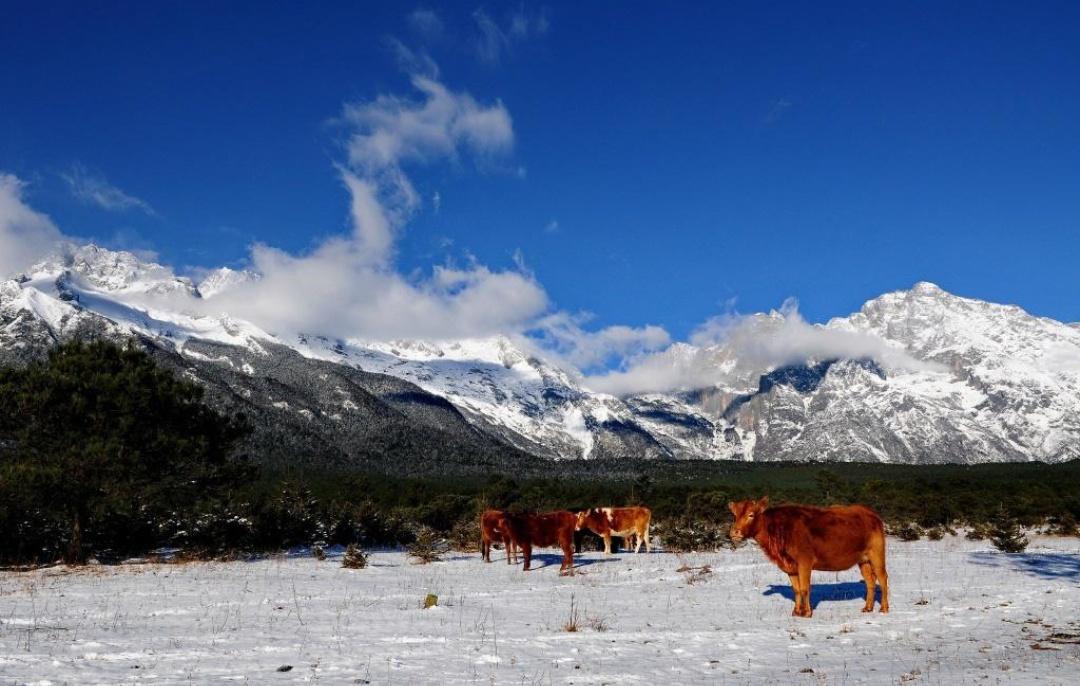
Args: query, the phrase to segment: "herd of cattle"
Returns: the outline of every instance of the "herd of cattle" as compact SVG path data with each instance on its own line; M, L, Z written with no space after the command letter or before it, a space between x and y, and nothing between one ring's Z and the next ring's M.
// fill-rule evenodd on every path
M810 571L844 571L858 564L866 586L866 599L863 612L874 611L876 585L881 587L880 612L887 613L889 609L888 577L885 564L885 534L882 519L871 509L862 505L821 507L793 505L770 506L766 498L728 503L734 519L730 529L730 538L737 545L748 539L755 540L769 559L789 576L795 599L794 616L812 617L810 598ZM489 563L492 544L500 543L505 547L507 564L516 563L518 551L523 556L525 571L529 571L533 547L560 547L564 555L559 573L567 573L573 566L575 533L587 528L603 538L605 554L611 554L611 537L621 537L636 554L644 544L646 552L651 552L649 532L652 512L646 507L604 507L573 512L566 510L532 514L519 514L497 510L487 510L480 517L482 558Z

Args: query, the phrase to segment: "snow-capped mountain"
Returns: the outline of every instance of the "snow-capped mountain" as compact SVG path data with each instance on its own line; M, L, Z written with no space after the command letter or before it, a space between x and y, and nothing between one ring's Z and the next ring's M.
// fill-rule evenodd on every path
M137 337L156 346L167 363L208 385L221 403L240 402L304 428L346 460L364 423L392 416L423 430L448 431L480 453L502 445L547 458L637 458L779 460L864 460L915 463L1039 460L1058 461L1080 457L1080 327L1033 316L1016 307L954 296L927 282L871 300L858 312L814 329L855 335L875 343L864 352L845 356L812 355L793 364L764 365L731 340L704 346L677 344L662 353L673 368L704 370L699 385L692 376L681 391L619 397L588 390L588 380L549 361L528 341L505 336L454 341L331 340L317 334L283 337L205 306L214 296L259 275L222 268L197 283L133 255L89 246L71 246L16 278L0 282L0 362L24 362L59 340L82 335ZM746 318L741 331L761 338L784 336L784 314L773 313ZM360 394L374 403L360 414Z

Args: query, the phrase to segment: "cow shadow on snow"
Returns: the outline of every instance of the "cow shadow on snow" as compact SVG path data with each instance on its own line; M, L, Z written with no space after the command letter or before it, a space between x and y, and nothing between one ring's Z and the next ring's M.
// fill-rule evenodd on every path
M1010 567L1015 570L1046 580L1080 580L1080 555L1067 553L1006 553L985 551L970 553L973 564L1002 568Z
M851 601L855 600L864 601L866 589L865 584L861 581L853 581L851 582L829 583L811 583L811 594L810 601L812 609L817 609L818 604L823 601ZM775 584L770 586L763 592L763 596L779 595L793 602L795 598L793 589L788 584ZM880 588L875 588L875 602L880 602Z
M560 566L563 561L563 555L560 553L537 553L533 552L532 559L531 569L534 570L542 569L551 565ZM617 561L621 558L615 556L591 558L583 557L575 554L574 559L573 569L577 569L589 566L593 564Z

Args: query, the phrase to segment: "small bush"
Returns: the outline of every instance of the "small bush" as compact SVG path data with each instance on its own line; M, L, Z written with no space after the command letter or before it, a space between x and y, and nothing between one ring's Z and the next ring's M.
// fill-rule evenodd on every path
M941 527L935 526L926 531L926 535L929 540L935 541L939 541L943 539L945 531Z
M467 516L457 521L449 533L449 543L452 549L461 552L478 552L479 548L480 530L479 521L476 516Z
M312 548L312 553L315 558L319 561L325 561L327 557L325 551L324 546L325 544L320 542L313 545Z
M985 524L980 523L972 525L969 531L965 535L965 539L973 541L985 540L989 535L989 527Z
M408 556L414 559L420 564L425 564L437 561L449 550L449 544L435 530L427 526L420 526L416 532L414 541L406 547Z
M1050 526L1048 531L1051 535L1062 536L1076 536L1080 535L1080 529L1078 526L1076 518L1070 513L1065 514L1051 518L1049 522Z
M893 528L889 533L906 542L918 541L923 535L923 531L918 525L913 522L907 522Z
M348 545L344 554L342 564L342 568L355 569L365 569L368 565L368 555L357 545L353 543Z

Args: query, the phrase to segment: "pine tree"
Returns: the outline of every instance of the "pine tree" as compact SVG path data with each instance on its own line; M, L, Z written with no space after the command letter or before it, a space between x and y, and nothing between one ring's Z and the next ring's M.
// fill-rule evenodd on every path
M995 548L1005 553L1019 553L1025 550L1029 542L1027 538L1023 533L1018 522L1015 518L1010 517L1006 509L1002 506L991 521L990 539Z
M15 369L0 369L0 501L8 516L33 523L50 531L53 541L38 540L37 551L19 550L23 542L0 535L0 557L40 555L42 547L51 547L70 563L83 563L91 553L107 548L119 553L154 544L158 524L180 512L189 512L223 497L250 472L229 457L249 429L242 418L224 417L202 403L203 388L161 369L141 350L102 342L71 342L54 348L46 361Z

